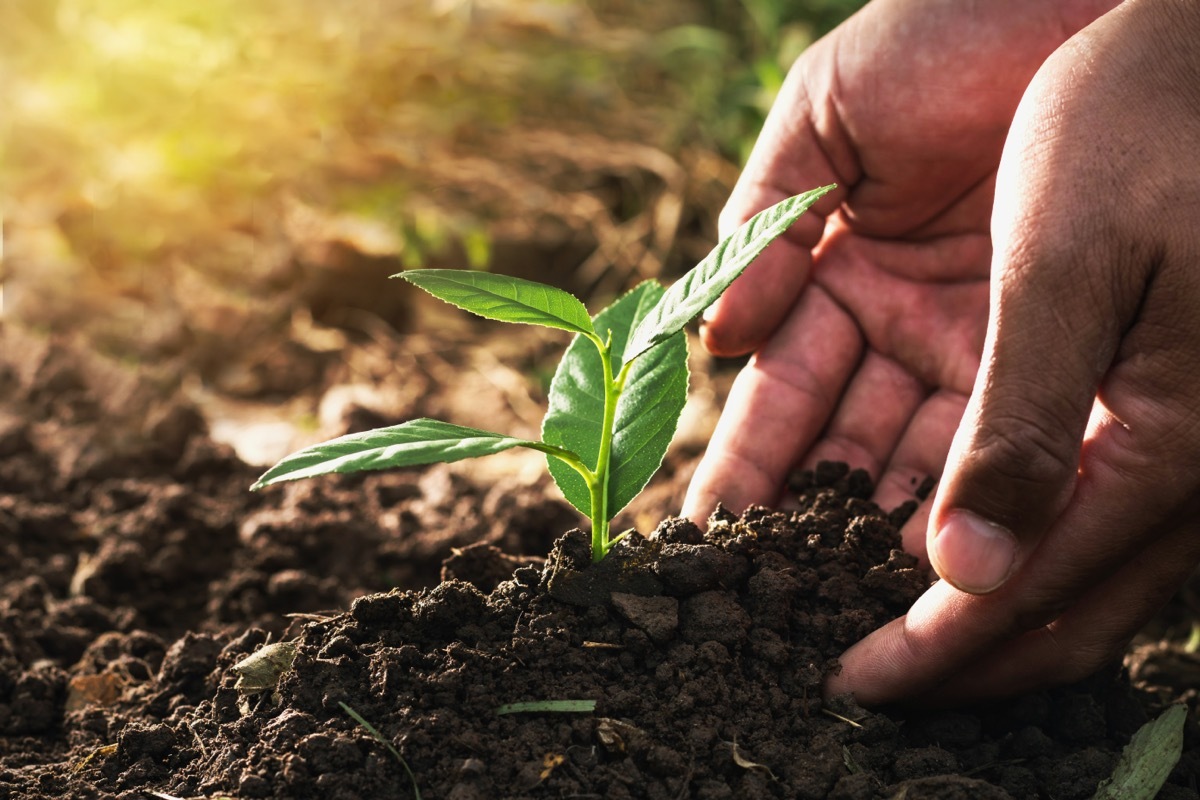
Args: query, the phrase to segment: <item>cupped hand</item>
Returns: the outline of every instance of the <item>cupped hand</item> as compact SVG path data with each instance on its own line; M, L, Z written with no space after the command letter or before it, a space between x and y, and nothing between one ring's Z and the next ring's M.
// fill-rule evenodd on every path
M829 693L852 692L865 705L921 695L944 703L1007 694L1085 676L1114 657L1200 562L1200 154L1200 6L1168 0L1131 0L1081 31L1045 63L1020 104L998 174L992 233L994 248L991 311L981 368L931 510L927 551L941 578L907 614L854 646L842 659L843 671L828 684Z
M792 70L721 220L726 231L777 200L829 182L840 185L763 255L707 314L701 337L717 355L756 354L738 378L686 498L683 513L701 524L719 501L736 512L753 503L775 505L788 471L823 459L844 460L867 469L879 483L878 502L890 507L908 498L923 475L938 475L976 374L986 326L990 245L988 225L997 164L1013 113L1028 82L1041 64L1063 41L1113 2L1046 3L1042 0L964 4L956 0L877 0L804 54ZM903 532L911 550L924 550L924 517L918 514Z

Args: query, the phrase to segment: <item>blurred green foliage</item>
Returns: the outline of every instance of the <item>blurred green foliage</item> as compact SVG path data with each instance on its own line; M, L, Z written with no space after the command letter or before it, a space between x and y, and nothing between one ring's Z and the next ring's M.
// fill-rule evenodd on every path
M646 145L673 157L685 148L705 147L735 161L745 155L790 61L803 47L861 4L855 0L743 0L672 0L651 4L612 0L432 0L257 0L6 0L0 6L0 75L8 107L0 135L0 203L12 257L66 261L104 276L161 264L173 256L245 270L246 238L261 242L280 226L289 240L320 237L344 240L363 252L416 264L453 244L472 267L488 265L490 220L526 212L539 201L550 214L563 204L548 183L563 179L526 150L504 151L536 130ZM589 190L586 176L572 179Z
M863 6L867 0L744 0L732 3L719 0L703 0L698 4L701 14L696 22L663 32L659 40L665 62L670 66L673 81L690 87L688 116L696 125L689 133L706 139L727 156L743 164L793 61L811 44Z

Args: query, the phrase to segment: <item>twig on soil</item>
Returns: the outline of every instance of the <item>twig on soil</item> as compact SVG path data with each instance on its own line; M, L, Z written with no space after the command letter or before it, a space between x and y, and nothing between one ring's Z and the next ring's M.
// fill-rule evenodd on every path
M863 772L863 768L855 762L847 746L842 745L843 762L851 774L855 774Z
M822 707L821 712L833 718L846 723L857 728L864 728L861 724L855 721L830 710Z
M1189 638L1182 648L1185 653L1194 654L1200 652L1200 622L1193 622Z
M202 738L195 728L195 726L200 721L194 720L187 724L188 729L192 732L199 748L202 756L206 758L208 757L208 753L206 747Z
M295 612L282 615L286 618L312 622L318 622L322 623L334 619L336 615L331 614L325 615L320 614Z
M72 774L78 773L88 766L97 756L106 757L115 754L118 746L116 743L101 746L95 749L72 770Z
M744 769L750 770L757 769L763 770L772 780L778 781L777 777L767 765L751 761L742 754L737 743L736 736L732 742L726 743L731 747L733 759L736 765Z
M405 760L394 746L380 734L381 733L352 708L340 700L338 705L374 738L388 749L404 769L410 780L416 800L421 800L421 796L415 775Z

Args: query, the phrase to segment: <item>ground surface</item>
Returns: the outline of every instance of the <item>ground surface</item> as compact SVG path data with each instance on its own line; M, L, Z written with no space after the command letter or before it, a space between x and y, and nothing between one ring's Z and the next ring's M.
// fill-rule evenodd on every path
M905 609L927 580L896 547L892 517L867 504L865 476L830 467L800 481L800 511L717 518L706 537L684 522L642 525L601 569L589 568L575 514L540 480L514 477L484 484L447 468L300 483L257 495L245 491L257 473L209 435L210 424L188 399L151 375L9 325L3 331L0 385L0 798L262 797L291 798L412 797L415 783L424 798L566 797L641 798L1088 798L1133 731L1167 701L1196 698L1197 658L1176 644L1148 642L1129 659L1137 688L1118 667L1077 686L1030 696L993 708L918 714L900 710L878 713L820 700L820 679L847 645ZM265 643L295 640L292 670L238 687L233 665ZM1195 797L1200 754L1193 722L1187 753L1160 798ZM502 704L545 700L595 700L593 711L495 713ZM398 749L413 775L347 714L344 702ZM1175 631L1191 612L1181 595L1157 628ZM347 403L342 425L372 424L380 412ZM424 391L421 404L450 403L436 391Z

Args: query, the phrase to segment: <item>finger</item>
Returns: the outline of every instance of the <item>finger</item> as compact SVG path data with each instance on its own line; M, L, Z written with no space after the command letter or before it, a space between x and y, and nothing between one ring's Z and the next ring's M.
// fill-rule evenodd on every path
M783 320L809 279L812 261L811 252L822 236L826 217L843 202L847 186L856 178L854 158L843 152L845 145L831 142L841 134L838 126L814 126L810 86L820 83L829 47L823 44L810 49L792 68L771 110L745 168L720 217L721 236L727 235L760 211L788 197L833 182L840 187L824 196L777 241L767 248L704 314L700 337L705 347L718 356L742 355L759 347ZM832 163L827 154L832 152L841 163Z
M921 704L954 705L1019 694L1038 688L1080 680L1119 657L1133 637L1161 608L1192 573L1200 557L1200 523L1187 523L1132 557L1131 561L1112 577L1087 592L1067 612L1049 624L1025 634L968 665L931 695L921 698Z
M917 696L935 698L945 704L1010 695L1039 687L1080 679L1111 660L1200 562L1200 525L1191 521L1154 540L1162 521L1123 539L1127 547L1082 549L1079 538L1096 539L1096 529L1073 517L1060 529L1077 533L1048 539L1038 555L1047 567L988 596L970 596L941 580L921 597L906 616L893 621L853 646L841 657L842 671L827 683L829 695L851 692L862 705L874 705ZM1134 525L1139 513L1133 512L1094 521L1110 525ZM1094 489L1094 494L1113 493L1108 482Z
M682 514L701 525L719 502L738 513L750 504L774 505L789 470L812 444L826 424L862 354L862 342L856 325L825 293L815 288L805 292L780 330L738 375L706 452L696 470L686 496Z
M931 395L918 410L897 446L877 486L873 499L881 508L891 509L910 499L919 499L921 503L917 511L900 530L905 551L918 556L923 564L929 564L925 546L926 531L930 510L929 498L916 498L915 492L927 478L941 479L950 444L961 419L967 402L965 395L949 390L942 390Z
M1172 269L1168 257L1159 278L1164 288L1143 302L1142 316L1156 324L1137 324L1123 340L1116 365L1101 386L1083 445L1078 494L1028 568L1027 589L1022 595L1036 608L1025 619L1056 619L1004 645L970 670L973 680L957 679L937 692L951 702L957 697L1009 694L1031 686L1079 679L1115 657L1200 563L1200 479L1194 467L1194 454L1200 447L1200 424L1193 405L1200 388L1200 330L1186 292L1170 286Z
M919 500L917 508L901 528L900 535L903 550L917 557L921 568L929 568L929 561L926 549L926 535L932 506L931 499Z
M934 627L939 621L950 620L965 628L975 623L978 612L968 604L986 602L989 598L969 595L956 589L946 581L938 581L917 600L906 615L883 626L855 644L839 658L840 670L827 679L824 690L827 697L850 693L860 705L869 706L892 702L933 688L959 665L959 661L939 660L940 655L923 650L935 638L934 633L951 627L943 621L940 627Z
M915 492L928 477L939 478L942 474L951 440L962 416L967 401L966 396L949 390L942 390L929 396L914 415L878 482L873 500L882 508L892 508L915 497Z
M910 421L927 394L925 386L897 363L873 351L868 351L857 372L851 380L833 416L820 440L804 457L802 465L811 470L821 461L841 461L865 470L877 480Z
M1104 198L1079 198L1079 182L1093 167L1078 163L1079 155L1044 132L1055 129L1056 100L1041 86L1021 105L999 173L993 232L995 247L991 312L981 368L961 426L955 438L931 516L927 552L938 574L963 590L975 593L994 591L1014 574L1066 505L1074 488L1081 441L1100 380L1112 364L1121 332L1133 324L1147 279L1148 264L1139 247L1130 246L1130 230ZM1094 214L1077 214L1076 206L1094 209Z
M1113 406L1138 413L1139 423L1130 425L1109 412L1098 413L1084 451L1073 500L1022 570L999 590L987 595L970 595L941 580L919 598L907 615L868 636L842 656L843 672L829 683L829 693L852 691L862 704L880 703L930 692L980 659L997 660L995 681L1011 680L1021 688L1026 682L1044 678L1054 666L1046 661L1031 663L1027 674L993 656L1006 641L1053 622L1100 586L1115 587L1123 569L1130 580L1171 577L1177 567L1186 575L1200 556L1200 541L1170 533L1195 516L1200 501L1196 476L1178 470L1181 452L1185 463L1200 445L1200 434L1188 411L1172 404L1134 401L1127 387L1117 386L1106 392ZM1129 619L1142 617L1158 600L1152 593L1128 604ZM980 695L1007 693L1005 683L984 683L981 674L971 688ZM1077 676L1083 664L1095 661L1096 653L1085 653L1080 664L1058 663L1068 678ZM1117 370L1118 378L1127 378L1149 365L1139 359L1130 370ZM1173 450L1162 445L1172 433L1178 442ZM1102 636L1103 644L1114 641L1111 632ZM1198 387L1184 384L1182 389L1193 394Z

